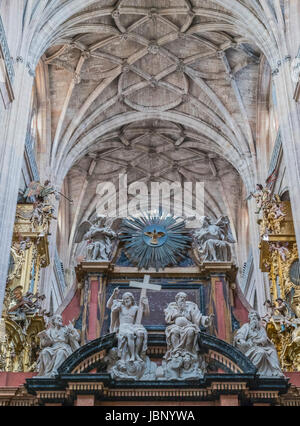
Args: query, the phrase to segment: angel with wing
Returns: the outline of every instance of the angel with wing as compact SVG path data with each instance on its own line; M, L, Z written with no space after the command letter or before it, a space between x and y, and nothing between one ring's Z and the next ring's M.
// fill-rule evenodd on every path
M97 216L92 222L88 221L84 221L79 227L75 239L75 243L79 243L83 241L87 241L86 250L86 255L85 259L88 261L108 261L110 257L112 250L112 241L117 238L117 234L112 230L110 226L107 222L105 216Z
M254 197L256 201L257 207L257 211L255 211L255 214L259 214L262 209L270 202L271 198L271 192L268 186L264 187L260 184L256 184L256 190L255 192L251 192L248 198L247 199Z
M50 180L46 180L43 185L38 181L34 181L30 182L28 186L24 192L23 196L25 199L33 197L35 197L38 202L44 202L49 203L49 199L50 195L54 195L57 200L59 200L59 196L63 196L66 199L71 203L74 201L70 199L60 192L56 190L54 186L51 184Z
M277 251L277 252L280 256L283 262L285 262L290 253L289 248L288 250L289 243L287 242L283 243L275 242L277 243L272 243L269 248L270 251Z
M56 192L55 188L52 186L50 181L46 180L43 185L39 181L34 181L30 182L27 188L24 193L24 197L27 198L35 196L39 201L43 201L48 200L48 198L51 194L55 194Z
M195 242L198 247L199 254L202 262L207 261L214 261L212 262L221 261L231 261L232 257L231 244L235 242L231 232L229 220L227 216L221 216L214 224L209 217L205 216L202 222L202 227L194 233L194 238Z

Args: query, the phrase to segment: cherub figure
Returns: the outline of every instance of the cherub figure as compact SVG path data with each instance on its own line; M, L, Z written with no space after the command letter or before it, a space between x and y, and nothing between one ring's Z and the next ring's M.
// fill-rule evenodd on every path
M274 311L276 307L271 301L272 300L267 299L264 303L264 305L267 311L267 314L262 317L262 320L266 320L264 321L268 322L274 314Z
M15 251L16 252L19 254L24 251L30 248L32 243L31 242L30 238L28 236L25 240L24 238L19 232L17 235L17 241L13 242L12 247Z
M8 314L16 316L20 315L23 319L23 314L26 315L46 314L44 310L42 312L42 303L45 299L45 295L41 295L38 293L34 294L28 290L23 296L22 286L18 286L12 290L12 294L13 304L9 307Z
M253 193L252 191L250 194L250 198L253 197L256 199L257 209L257 211L255 211L255 214L259 214L262 208L270 201L271 197L271 193L270 189L266 187L264 188L261 184L257 184L256 187L256 192Z
M43 221L42 203L38 202L34 202L33 205L33 210L31 215L31 219L32 227L35 228L42 225Z
M287 247L288 247L288 242L281 244L278 242L270 244L270 251L277 251L283 261L286 262L286 260L289 255L289 251Z
M287 325L291 324L289 320L290 320L289 310L287 302L281 298L277 298L276 301L277 305L275 309L275 315L277 316L277 320L280 324L281 332L284 332L286 328L286 324Z
M30 220L31 220L33 230L38 227L42 227L44 231L48 228L52 219L57 219L54 215L54 207L47 201L38 201L33 204L33 211L32 211Z
M275 309L275 312L276 314L281 316L285 318L287 318L289 314L289 312L287 304L282 298L278 298L276 299L277 305Z
M285 213L282 212L280 203L275 201L273 202L269 202L264 209L264 216L266 217L270 232L276 232L274 233L280 232L280 223L283 219L285 217Z
M279 217L283 217L287 215L282 211L282 205L279 199L278 200L278 196L275 196L276 201L273 205L272 209L271 209L274 213L275 219L278 219Z

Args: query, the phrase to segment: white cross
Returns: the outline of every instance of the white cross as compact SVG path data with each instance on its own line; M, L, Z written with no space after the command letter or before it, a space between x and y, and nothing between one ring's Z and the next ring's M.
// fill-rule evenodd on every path
M139 282L131 281L129 284L130 287L137 288L142 288L141 292L139 304L139 309L137 314L136 323L137 324L141 324L143 312L143 307L142 302L141 304L143 298L146 297L147 291L148 290L160 291L161 289L161 285L149 284L150 279L150 275L144 275L144 277L143 282Z

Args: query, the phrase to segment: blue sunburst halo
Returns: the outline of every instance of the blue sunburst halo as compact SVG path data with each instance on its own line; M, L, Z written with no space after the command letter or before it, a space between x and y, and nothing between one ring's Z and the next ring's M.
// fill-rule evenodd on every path
M132 262L137 265L138 269L148 269L152 267L157 270L162 269L169 265L176 265L179 259L185 259L187 250L190 245L191 239L188 232L185 228L185 221L172 215L161 213L145 213L138 217L132 217L123 220L121 228L120 238L125 244L125 249Z

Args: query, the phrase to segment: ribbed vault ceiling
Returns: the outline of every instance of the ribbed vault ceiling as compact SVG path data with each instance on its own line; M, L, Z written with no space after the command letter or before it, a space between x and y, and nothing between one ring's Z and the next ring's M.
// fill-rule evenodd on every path
M168 181L201 180L205 182L206 200L206 212L213 216L228 214L234 226L237 220L242 183L250 190L254 182L256 99L260 52L246 36L244 28L239 29L233 16L216 1L200 0L124 0L95 2L70 18L61 26L54 46L48 49L41 61L48 68L51 109L52 169L59 184L66 175L71 197L80 201L71 207L71 237L79 223L94 213L94 196L97 183L116 179L119 173L128 173L129 181L140 180L147 182L164 180ZM255 2L243 1L250 10Z

